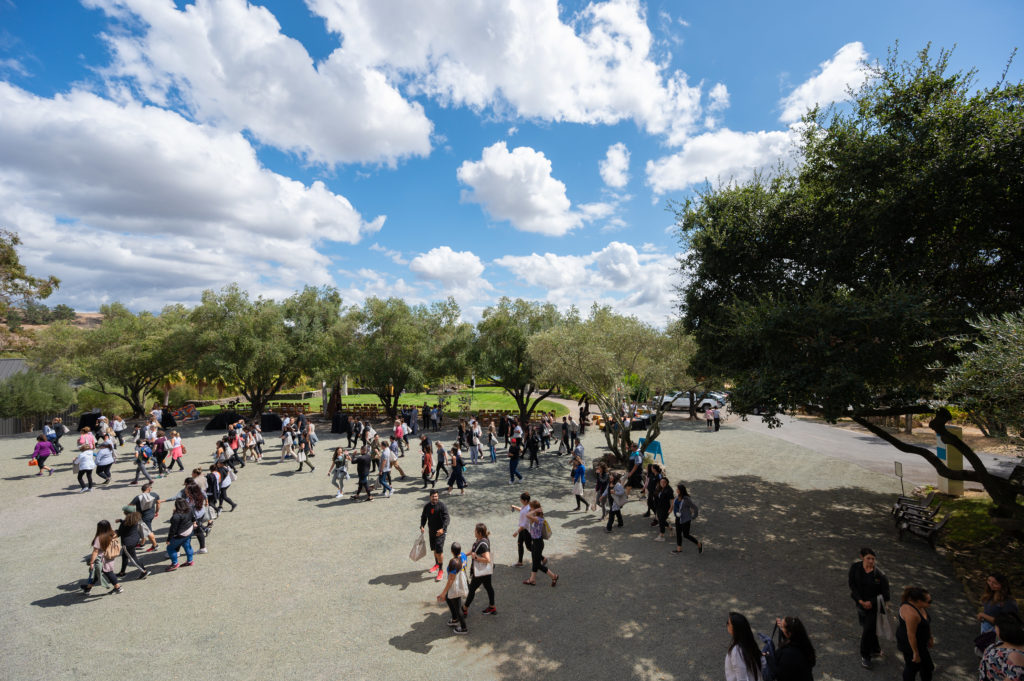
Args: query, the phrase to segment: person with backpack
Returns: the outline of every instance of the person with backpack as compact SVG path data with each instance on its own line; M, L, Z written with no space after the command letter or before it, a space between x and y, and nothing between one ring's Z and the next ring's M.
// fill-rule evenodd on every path
M191 544L191 539L195 526L195 519L193 511L185 499L180 498L175 501L175 509L170 521L166 550L171 564L166 571L173 571L178 569L178 553L181 548L185 548L187 560L181 567L188 567L194 565L194 556Z
M143 484L139 494L129 502L141 515L143 537L151 542L151 546L147 552L155 551L157 547L155 535L152 529L155 518L158 517L161 504L160 496L152 490L152 481Z
M556 587L559 576L547 567L547 560L543 555L545 540L551 537L550 527L545 519L543 510L538 500L530 500L529 505L530 509L527 515L527 519L531 541L531 547L532 565L530 577L522 582L527 585L536 585L535 577L538 571L546 573L550 578L552 587Z
M109 583L112 587L111 593L122 593L123 589L114 570L114 562L121 553L121 542L108 520L102 520L97 523L96 532L92 541L92 552L87 561L91 573L87 583L81 586L84 593L88 594L97 583Z
M729 612L727 622L727 630L731 637L731 643L725 658L724 668L725 674L725 681L761 681L761 654L758 648L749 622L744 615L734 612Z
M481 613L485 615L496 615L494 588L491 584L494 566L490 546L489 533L485 524L479 522L475 527L475 540L469 555L471 560L470 575L470 581L465 603L462 610L464 617L467 613L478 587L483 586L488 596L489 604Z
M865 547L860 550L861 559L851 565L848 574L848 581L851 597L854 601L862 633L860 641L860 660L863 668L871 669L871 657L881 655L881 649L877 634L877 621L879 609L879 596L885 603L890 600L890 588L888 579L876 565L876 554L871 548Z
M135 461L136 465L135 478L129 483L133 485L138 484L140 475L146 478L152 484L153 478L148 474L147 465L152 456L152 451L146 442L141 439L137 439L135 445Z
M680 483L676 485L677 493L672 508L675 519L676 537L677 548L672 551L674 555L682 552L682 541L684 537L696 545L699 554L703 552L703 544L690 534L691 521L698 517L699 509L690 496L685 485Z
M804 626L798 617L787 616L783 618L777 618L776 623L781 633L782 641L775 654L774 677L775 681L813 681L812 670L816 663L816 654Z
M465 612L461 605L461 599L465 595L462 590L462 583L465 578L463 574L463 564L461 558L461 545L454 541L451 547L452 556L445 571L449 577L442 591L437 597L438 602L447 602L452 618L446 624L452 628L453 633L463 635L468 633L465 617ZM439 569L437 580L442 579L442 571Z
M133 505L127 505L122 508L125 516L119 523L117 534L122 543L121 564L117 577L125 576L129 562L140 570L139 580L144 579L150 574L142 565L137 555L136 549L144 541L142 517Z

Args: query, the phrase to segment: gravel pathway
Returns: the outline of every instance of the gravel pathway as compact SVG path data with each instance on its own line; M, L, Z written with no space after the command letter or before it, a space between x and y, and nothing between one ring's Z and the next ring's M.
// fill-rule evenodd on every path
M32 437L0 438L0 597L7 608L0 622L4 679L106 679L127 669L164 679L444 678L455 675L476 679L720 679L728 640L725 623L728 610L744 612L758 630L768 633L775 615L794 614L802 617L820 654L815 679L895 679L899 668L891 645L884 663L872 673L860 669L856 652L859 632L845 584L846 571L861 545L873 545L897 592L904 584L921 584L933 590L938 679L966 679L975 674L973 612L945 559L920 542L898 543L887 508L900 485L890 477L728 424L713 434L673 413L661 437L671 481L685 480L702 510L693 532L705 541L705 554L670 555L671 544L652 542L654 534L637 503L627 505L624 531L606 534L597 514L575 512L565 459L543 454L540 471L522 470L526 483L510 487L504 463L470 466L466 495L442 496L452 516L449 538L469 546L475 522L486 522L493 534L498 616L482 617L487 597L481 590L471 608L468 637L453 636L445 625L447 610L433 600L441 589L427 576L428 559L414 564L407 559L425 497L416 476L397 482L395 497L368 502L336 501L327 474L329 450L340 438L322 432L316 472L295 473L295 463L278 463L274 447L263 464L245 467L231 492L239 510L224 514L194 567L165 574L165 553L143 554L157 569L147 581L126 581L124 594L83 596L78 589L96 520L116 518L135 493L128 462L116 464L114 484L79 495L70 471L70 451L58 458L58 474L37 478L26 464ZM523 586L524 568L513 568L515 515L507 510L524 487L543 501L555 533L548 543L551 567L562 576L555 590L540 576L536 587ZM186 425L186 469L208 460L215 437ZM164 498L177 492L184 475L177 473L155 485ZM600 432L589 430L584 442L592 456L604 443ZM407 472L416 473L419 459L406 456ZM157 521L158 538L165 534L167 511Z

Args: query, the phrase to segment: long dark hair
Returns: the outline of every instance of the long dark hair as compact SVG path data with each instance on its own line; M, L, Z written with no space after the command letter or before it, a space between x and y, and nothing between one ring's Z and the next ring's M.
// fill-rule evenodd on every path
M814 648L810 641L804 625L799 618L791 616L785 616L784 621L788 634L785 638L783 645L793 646L802 652L809 663L810 667L814 667L816 663L816 656Z
M732 627L732 642L729 650L735 647L739 647L750 677L755 678L760 678L760 662L761 656L750 625L746 617L740 613L730 612L727 617Z
M186 495L193 505L196 511L200 510L205 506L206 500L205 494L202 491L192 478L187 478L184 487Z
M175 501L174 514L183 513L187 513L191 512L189 505L187 500L183 498L179 498Z
M92 541L94 541L99 537L101 548L105 549L109 542L113 532L111 523L107 520L101 520L97 523L96 532Z
M985 592L982 598L982 602L992 602L1001 604L1011 597L1011 592L1009 583L1007 579L1004 575L997 573L993 573L988 577L996 579L1000 586L998 592L993 591L986 580L985 588Z

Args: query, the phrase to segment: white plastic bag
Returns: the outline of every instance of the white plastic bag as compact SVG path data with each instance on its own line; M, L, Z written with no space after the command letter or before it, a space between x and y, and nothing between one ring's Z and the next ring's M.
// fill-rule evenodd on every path
M891 642L895 642L896 639L891 617L884 611L884 598L879 594L875 607L876 611L876 632L879 639Z
M409 555L410 559L415 562L421 559L426 555L427 551L425 539L423 533L420 533L414 543Z

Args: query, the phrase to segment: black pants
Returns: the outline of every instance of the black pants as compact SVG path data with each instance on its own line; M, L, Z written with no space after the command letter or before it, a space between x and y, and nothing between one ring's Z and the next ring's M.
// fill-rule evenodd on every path
M455 598L446 598L446 602L450 610L452 620L457 620L461 629L466 629L466 621L462 611L461 597Z
M696 545L699 545L698 540L690 534L691 521L683 523L676 522L675 526L676 532L676 542L678 547L682 547L682 541L684 537Z
M862 628L862 634L860 642L860 654L862 658L870 658L871 655L876 654L881 651L877 633L877 614L875 609L865 610L858 603L857 610L859 622ZM873 606L878 607L876 602Z
M539 468L538 451L533 448L528 449L529 457L529 467L531 468L535 467L535 466Z
M577 494L575 496L577 504L576 510L580 510L580 504L584 505L583 506L584 510L589 510L589 504L583 496Z
M64 449L60 442L60 437L62 436L57 436L55 440L53 440L53 444L55 448L55 452L58 454L62 452Z
M231 456L227 459L226 463L234 469L234 465L239 465L244 468L246 463L238 455L237 450L233 450ZM161 466L163 465L161 461Z
M145 572L145 569L138 558L135 545L131 545L124 543L122 548L120 573L126 572L129 562L140 570Z
M532 563L531 572L542 572L547 573L548 569L543 563L543 556L544 542L543 538L531 538L531 549Z
M361 492L365 489L368 497L371 495L371 492L369 484L369 478L364 476L360 476L358 480L357 490L355 494L358 497Z
M224 502L227 502L234 510L236 503L227 496L227 488L222 488L219 493L219 500L218 511L223 507Z
M80 470L78 474L78 481L81 489L86 487L84 480L86 477L88 480L88 488L92 489L94 484L93 481L92 470L91 469L87 470Z
M300 461L299 464L297 471L300 473L302 469L304 464L309 468L311 472L315 469L313 465L308 460L302 461Z
M623 520L621 510L610 510L608 514L607 529L611 531L613 524L617 517L617 523L619 527L623 527Z
M433 480L433 484L435 487L438 480L441 472L443 470L446 478L450 476L450 473L445 464L440 461L435 468Z
M492 608L495 603L494 592L491 581L492 575L485 575L480 577L474 576L469 584L469 588L465 603L465 607L468 609L472 603L476 591L482 585L488 595L489 604Z
M115 437L117 438L118 442L118 446L123 446L124 442L122 434L122 431L115 431Z
M532 540L527 529L521 528L517 536L518 538L518 562L523 564L524 552L524 548L532 551Z
M664 535L665 532L668 526L668 512L666 511L663 513L659 512L657 515L658 525L660 534Z
M166 454L161 455L157 455L156 459L158 466L158 474L165 475L168 471L165 461Z
M185 470L181 461L181 457L175 459L172 458L171 463L168 469L169 471L172 470L174 465L178 464L180 472Z
M912 662L913 655L912 651L908 649L902 652L904 658L905 664L902 674L902 681L914 681L919 674L921 681L932 681L934 668L934 664L930 656L930 652L927 647L919 647L920 661L916 663Z
M205 549L206 543L206 533L201 524L198 518L195 526L192 536L198 540L200 550L201 549Z
M720 430L720 418L715 418L714 421L714 431L717 431L716 432Z
M111 480L111 475L110 470L113 464L105 464L103 465L97 465L96 471L97 475L105 481Z

